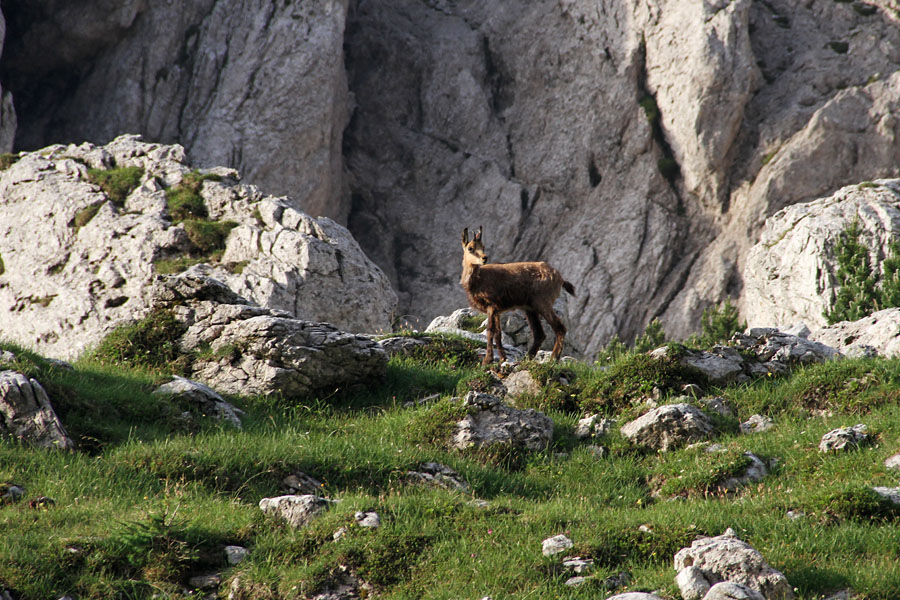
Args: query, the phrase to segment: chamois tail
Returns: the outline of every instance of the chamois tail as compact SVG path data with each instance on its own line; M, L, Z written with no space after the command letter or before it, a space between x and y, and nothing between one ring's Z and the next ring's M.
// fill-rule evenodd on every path
M574 285L567 281L563 281L563 287L567 293L568 292L571 295L575 296L575 290Z

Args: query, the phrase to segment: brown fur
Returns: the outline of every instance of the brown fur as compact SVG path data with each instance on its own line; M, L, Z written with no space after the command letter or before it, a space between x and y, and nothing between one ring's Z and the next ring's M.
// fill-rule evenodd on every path
M546 262L527 262L496 264L488 264L482 241L482 231L480 227L470 242L467 228L462 232L463 256L463 269L460 283L466 292L470 306L488 315L487 332L487 347L484 364L492 363L494 341L501 360L505 360L506 356L501 342L500 315L509 310L523 310L533 333L533 342L528 352L529 357L534 357L546 337L540 322L541 316L550 324L556 336L551 356L556 361L562 351L566 328L553 309L553 304L563 289L574 296L575 289L572 284L564 280L560 273Z

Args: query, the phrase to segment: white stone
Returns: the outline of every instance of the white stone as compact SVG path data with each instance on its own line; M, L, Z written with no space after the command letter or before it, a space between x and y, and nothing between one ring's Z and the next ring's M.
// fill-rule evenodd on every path
M361 527L374 529L380 527L381 523L379 515L373 511L360 511L355 513L354 518L357 524Z
M543 540L542 545L542 552L544 556L552 556L560 553L574 546L574 544L569 538L561 534Z
M702 571L698 568L694 566L688 566L678 572L675 581L681 593L683 600L700 600L710 590L710 584L706 579Z
M329 504L327 500L313 495L287 495L278 497L260 499L259 506L263 513L282 518L295 528L300 528L306 524L319 513L327 509Z
M239 564L244 561L249 553L248 549L244 547L235 545L229 545L224 548L226 559L229 566L234 566Z
M851 427L845 427L832 430L825 434L820 440L819 449L820 452L827 452L842 451L856 448L868 441L867 425L863 424L857 424Z
M637 444L660 450L666 451L689 442L710 437L713 433L713 427L708 417L700 410L688 404L681 404L663 405L622 426L620 430L623 436Z
M760 592L748 586L741 584L728 581L717 583L711 587L702 600L767 600Z

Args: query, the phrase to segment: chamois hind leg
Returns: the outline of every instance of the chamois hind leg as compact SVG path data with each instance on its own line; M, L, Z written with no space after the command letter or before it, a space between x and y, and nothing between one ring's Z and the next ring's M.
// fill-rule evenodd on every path
M539 313L533 310L526 310L526 317L533 334L533 342L527 354L528 356L533 359L546 337L546 335L541 324Z
M558 360L562 352L564 340L567 330L565 326L560 319L551 306L550 308L541 312L542 316L546 319L552 328L556 336L555 342L551 354L551 360Z
M493 361L493 350L495 311L489 307L487 315L487 321L486 336L487 340L486 351L483 361L483 365L490 365Z
M494 325L493 329L495 333L495 338L494 340L501 363L507 360L507 358L502 339L503 335L500 318L501 314L498 310L494 314Z

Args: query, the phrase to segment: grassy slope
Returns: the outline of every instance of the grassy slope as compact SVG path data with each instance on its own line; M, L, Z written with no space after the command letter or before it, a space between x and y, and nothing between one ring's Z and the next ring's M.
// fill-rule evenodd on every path
M893 522L895 511L873 504L861 490L870 485L898 486L898 475L883 468L883 459L900 450L900 361L848 361L799 369L792 376L718 391L736 405L741 420L758 411L770 415L778 425L766 434L736 436L736 420L719 419L724 455L684 449L662 455L637 451L616 437L594 440L611 451L599 459L571 435L582 405L594 405L624 420L638 413L629 401L663 377L631 357L605 371L582 365L569 368L569 387L553 382L553 369L539 369L550 382L542 396L526 403L545 408L557 425L556 443L545 452L507 459L505 468L489 458L445 451L433 443L447 432L446 420L459 411L446 399L485 378L461 348L413 359L392 359L385 385L364 395L315 399L237 398L233 402L248 412L242 432L213 424L187 425L179 416L183 408L149 393L165 372L81 361L72 372L51 366L34 355L5 344L21 356L14 367L41 380L81 451L75 455L33 450L10 441L0 441L0 480L26 486L26 501L0 507L0 584L30 600L71 595L76 598L148 598L160 591L177 595L189 576L223 570L222 598L233 576L240 577L246 598L303 598L336 577L338 565L350 565L385 598L597 598L612 594L601 587L602 577L627 570L632 576L631 590L661 590L666 597L678 598L671 557L698 534L719 534L731 526L789 578L801 598L815 598L849 586L867 598L895 598L900 587L900 531ZM304 530L295 531L261 514L256 505L261 497L280 495L280 479L298 469L323 481L325 495L342 501ZM569 575L541 555L541 540L561 532L576 542L574 553L595 558L599 577L575 590L563 585ZM746 449L779 462L772 476L729 499L715 493L713 473L728 474ZM457 470L472 486L471 495L406 485L403 474L424 461L439 461ZM864 421L877 439L874 445L839 456L822 456L816 449L822 433ZM378 510L384 526L372 532L352 525L356 510ZM228 543L249 547L249 558L236 568L226 568L222 547ZM437 403L404 409L404 401L439 392ZM56 503L45 509L29 507L28 499L48 495ZM330 537L342 525L350 534L336 542ZM788 509L807 513L797 521L785 517ZM474 497L489 500L487 509L473 504ZM833 416L810 416L822 408Z

